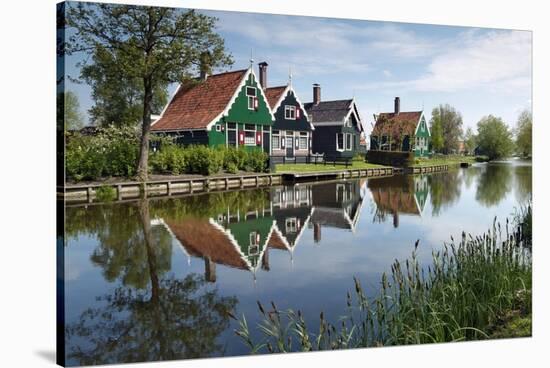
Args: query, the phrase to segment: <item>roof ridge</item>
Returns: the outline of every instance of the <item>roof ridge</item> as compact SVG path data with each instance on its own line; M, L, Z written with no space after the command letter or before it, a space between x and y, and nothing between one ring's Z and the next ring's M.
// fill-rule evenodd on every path
M247 68L245 69L236 70L232 71L228 71L215 74L212 74L207 77L210 78L224 75L234 73L240 73L245 72L249 69Z

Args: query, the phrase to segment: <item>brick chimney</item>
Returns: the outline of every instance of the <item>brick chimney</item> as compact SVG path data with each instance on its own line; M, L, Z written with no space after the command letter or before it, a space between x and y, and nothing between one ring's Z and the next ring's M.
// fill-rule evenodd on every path
M268 63L264 61L258 64L259 68L259 82L263 89L266 89L267 87L267 71Z
M212 61L211 54L207 51L200 54L200 74L199 79L204 82L211 73L211 67Z
M400 113L400 97L395 97L394 104L394 112L396 115Z
M314 85L313 83L313 104L316 105L320 103L321 101L321 88L320 84L315 83Z

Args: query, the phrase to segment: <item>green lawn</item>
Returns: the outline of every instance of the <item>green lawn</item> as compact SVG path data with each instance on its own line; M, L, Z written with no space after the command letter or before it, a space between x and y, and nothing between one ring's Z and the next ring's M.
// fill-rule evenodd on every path
M432 158L420 159L419 162L412 165L415 167L421 167L439 165L450 165L448 166L458 165L463 162L472 163L476 162L474 156L448 155L450 156L437 156Z
M337 165L327 164L326 166L322 164L276 164L276 173L287 172L295 172L293 173L302 172L331 171L343 170L350 169L360 169L381 168L388 167L381 165L368 163L360 161L353 161L352 164L347 167L344 165Z

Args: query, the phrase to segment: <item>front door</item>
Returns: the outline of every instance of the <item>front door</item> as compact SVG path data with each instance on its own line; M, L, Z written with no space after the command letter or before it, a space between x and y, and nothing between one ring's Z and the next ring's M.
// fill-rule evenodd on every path
M235 129L229 129L227 130L228 140L228 146L231 147L236 147L237 145L237 130Z
M270 136L270 132L265 130L263 132L263 151L269 155L271 154L270 149L271 141Z
M286 148L286 157L289 158L293 158L294 156L294 141L293 136L288 136L287 135L285 144Z

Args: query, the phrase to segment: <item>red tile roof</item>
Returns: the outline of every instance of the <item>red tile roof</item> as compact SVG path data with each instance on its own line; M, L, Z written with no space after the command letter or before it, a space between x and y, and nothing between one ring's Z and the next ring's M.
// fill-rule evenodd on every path
M282 239L277 231L272 231L271 235L268 241L268 245L269 247L281 250L288 250L287 246L285 245L285 241Z
M241 82L247 71L247 69L212 75L207 78L206 81L196 84L180 85L180 87L159 120L151 127L152 131L160 131L184 129L205 129L209 123L225 109Z
M285 90L286 90L287 86L278 86L276 87L271 87L264 90L266 96L271 109L274 109L275 106L279 100Z
M377 116L376 123L371 134L376 135L386 134L389 135L409 135L411 136L415 134L417 124L422 114L422 111L414 111L410 112L400 112L399 114L391 113L381 113Z
M248 266L237 249L235 248L227 234L221 231L206 219L193 219L189 218L184 221L179 221L165 220L165 222L190 255L198 257L206 257L218 264L222 264L231 267L242 269L248 269Z

